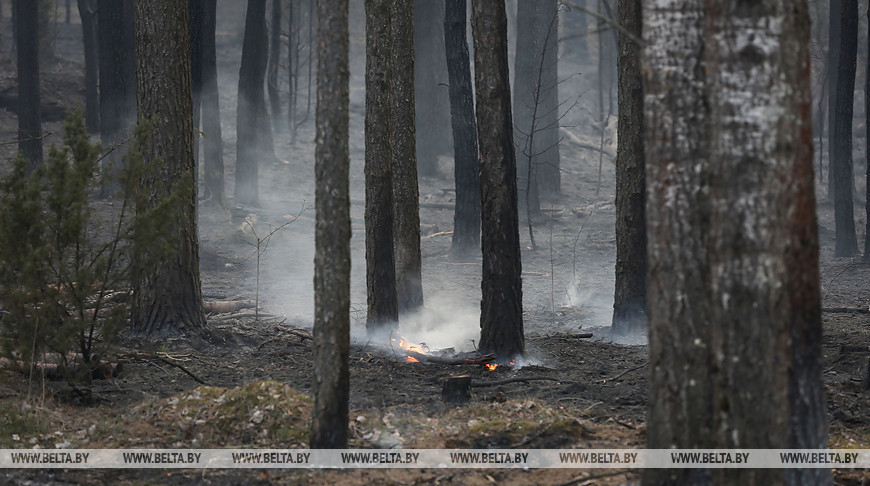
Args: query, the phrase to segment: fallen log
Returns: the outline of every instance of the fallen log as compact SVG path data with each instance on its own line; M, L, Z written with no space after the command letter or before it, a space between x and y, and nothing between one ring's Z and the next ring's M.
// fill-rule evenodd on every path
M858 308L836 307L832 307L828 308L822 308L822 313L851 313L866 314L870 314L870 309L866 308Z
M254 302L250 301L209 301L203 303L203 308L205 313L231 313L239 310L256 308Z
M520 382L537 381L543 380L544 381L564 382L566 381L558 378L540 376L533 376L529 377L517 377L494 381L472 383L470 387L488 387Z

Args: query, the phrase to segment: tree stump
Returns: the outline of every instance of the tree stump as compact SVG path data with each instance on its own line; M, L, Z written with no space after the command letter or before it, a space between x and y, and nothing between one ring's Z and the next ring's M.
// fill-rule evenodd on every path
M448 377L444 383L442 389L442 400L448 403L459 405L469 403L471 396L471 379L470 375L459 375Z

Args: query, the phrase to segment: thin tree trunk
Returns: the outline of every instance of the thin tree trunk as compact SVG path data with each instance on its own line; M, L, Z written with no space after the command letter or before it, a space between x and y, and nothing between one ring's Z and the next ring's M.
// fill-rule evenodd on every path
M94 134L99 132L100 122L99 116L98 65L97 23L96 18L96 0L78 0L77 4L82 26L85 73L85 115L88 132Z
M314 342L313 346L314 378L312 382L313 406L310 448L346 448L348 439L350 292L350 240L351 234L349 184L349 119L348 0L322 0L317 3L319 49L317 80L315 172L316 182L315 299Z
M838 81L839 60L841 41L841 0L830 0L828 12L828 54L826 60L828 97L828 173L827 200L834 203L834 171L833 162L835 158L835 148L834 129L836 121L835 111Z
M865 198L865 238L864 253L863 257L864 261L870 261L870 158L865 164L866 187ZM870 127L870 72L865 75L865 85L864 89L865 101L865 127ZM867 66L870 66L870 9L868 9L868 31ZM865 154L870 154L870 132L869 130L865 138ZM870 377L870 371L868 371L868 377Z
M445 10L445 47L447 58L451 112L451 121L454 144L454 174L456 197L452 243L452 251L454 255L461 257L469 256L480 250L481 206L476 124L474 117L474 106L470 67L470 61L466 36L466 0L447 0Z
M520 1L517 7L517 17L523 20L517 24L517 46L515 56L515 64L513 92L514 143L519 155L517 159L518 193L519 206L527 218L531 237L531 219L540 215L540 203L538 191L537 166L538 158L535 154L533 145L535 134L538 129L539 92L536 87L541 76L540 68L543 56L542 38L539 34L545 21L541 18L542 8L541 2Z
M283 126L281 112L282 112L280 95L278 86L279 59L281 48L281 21L282 15L281 0L272 0L272 11L269 54L268 79L268 92L271 110L272 124L273 129L277 134Z
M176 0L136 1L135 28L136 38L137 98L140 117L153 125L153 133L143 155L146 161L162 160L155 173L147 174L140 183L149 200L139 203L149 208L174 193L181 199L165 210L175 213L167 218L163 234L178 247L167 264L138 269L134 285L134 302L131 319L133 328L139 332L154 335L169 333L203 333L206 325L202 304L196 219L196 199L193 148L193 118L187 4ZM147 254L151 241L139 241L138 253Z
M202 124L204 136L204 179L207 192L206 199L221 205L225 203L223 146L219 104L219 96L217 78L215 37L216 23L216 6L217 0L204 0L202 57L203 55L202 76Z
M199 167L199 139L201 116L202 72L203 59L202 55L203 35L203 30L204 0L188 0L190 47L190 66L191 70L192 86L194 141L194 158L196 166ZM198 170L195 170L194 174L198 174Z
M367 304L366 328L370 335L383 330L390 331L396 328L398 323L398 304L396 286L396 271L394 262L392 176L391 117L392 107L391 84L391 0L365 0L366 34L366 63L365 170L366 208L365 212L366 244Z
M393 187L395 256L398 303L400 314L414 312L423 306L422 271L420 242L419 191L418 187L415 132L414 45L414 0L393 0L391 10L392 53L391 57L392 75L392 99L391 128Z
M831 163L833 179L833 194L836 235L835 255L839 257L851 257L858 254L857 238L854 217L853 187L854 181L852 154L852 138L853 104L856 71L858 20L858 11L857 0L841 0L840 31L840 39L834 112L833 134L831 142Z
M235 176L235 203L252 206L259 206L258 178L260 161L264 159L271 150L271 134L267 145L264 129L271 133L271 125L268 120L264 94L264 84L267 65L268 43L265 18L266 0L248 0L241 64L239 74L237 122L237 158Z
M497 354L498 362L505 363L524 353L524 341L522 309L521 260L519 241L516 172L508 65L506 22L503 0L476 0L472 6L472 21L474 48L477 126L480 149L480 166L482 213L482 247L483 261L480 352Z
M548 0L541 6L541 19L543 23L543 31L539 34L544 37L543 51L542 74L540 84L540 121L538 125L541 133L537 136L537 147L535 151L539 160L536 166L539 190L543 194L554 195L559 193L561 188L561 173L560 142L561 138L559 131L561 117L560 113L558 69L559 58L558 37L561 7L557 0Z
M32 164L38 164L42 162L43 155L41 118L39 58L39 3L31 0L15 0L13 4L17 21L16 37L17 47L18 119L18 147L23 156L30 160Z
M417 130L416 153L420 176L434 177L438 171L437 156L452 154L452 141L449 126L449 101L446 70L446 58L441 20L444 16L444 0L414 0L414 21L413 26L415 54L415 70L416 126Z
M100 132L103 145L107 147L120 141L125 137L128 129L136 121L136 67L134 41L133 8L133 0L98 0L98 24L100 108Z
M641 47L623 34L618 35L618 140L616 170L616 243L617 251L614 308L612 330L614 334L623 335L643 332L646 328L646 264L645 181L643 133L643 94L640 64ZM641 37L641 0L618 0L619 24L639 38Z

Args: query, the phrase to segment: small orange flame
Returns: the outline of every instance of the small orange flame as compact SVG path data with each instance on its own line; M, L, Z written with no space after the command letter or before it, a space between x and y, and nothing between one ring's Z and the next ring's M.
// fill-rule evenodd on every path
M418 362L420 361L415 358L410 356L407 356L406 359L407 362L412 363Z
M401 349L418 353L425 354L424 344L416 345L418 344L412 344L408 342L407 338L400 336L397 338L391 338L391 341L395 342ZM419 360L411 356L407 356L406 359L407 362L419 362Z
M497 364L486 363L485 365L488 370L490 371L494 371L498 366Z

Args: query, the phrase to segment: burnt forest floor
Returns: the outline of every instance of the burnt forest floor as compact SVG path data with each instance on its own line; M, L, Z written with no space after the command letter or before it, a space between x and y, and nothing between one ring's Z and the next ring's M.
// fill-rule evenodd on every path
M534 222L537 248L532 250L527 229L522 225L524 313L527 357L519 366L488 369L481 364L408 363L397 341L415 342L425 354L452 357L473 354L479 316L480 258L453 258L450 249L453 211L452 160L441 157L438 175L420 180L425 311L403 320L396 340L366 338L362 153L363 100L361 32L352 31L351 141L353 206L352 330L354 341L350 357L351 448L599 448L644 447L649 350L638 337L633 343L614 342L609 333L615 253L612 155L615 151L615 115L603 126L605 153L601 188L597 191L599 157L578 144L599 145L602 126L594 120L593 79L582 76L565 90L581 100L571 116L576 123L562 147L563 195L543 200L544 215ZM203 293L207 302L221 302L226 312L208 314L208 338L166 338L156 342L125 335L109 362L124 364L120 377L96 382L86 398L63 383L31 381L9 370L0 370L0 448L122 448L306 447L310 422L312 359L310 333L313 313L313 135L310 123L302 128L295 145L286 134L276 134L276 157L264 157L260 171L261 208L249 208L200 202L200 246ZM821 271L824 313L823 367L832 447L870 448L870 392L862 386L870 356L869 297L870 265L833 257L833 208L822 202L819 207L822 250ZM0 481L23 484L185 484L191 482L226 484L637 484L638 472L565 470L155 470L0 470ZM235 87L240 39L236 26L221 26L218 41L228 194L232 194L235 141ZM45 103L62 107L83 96L77 30L60 29L58 62L43 71ZM470 374L474 386L471 404L457 407L441 402L441 387L446 376ZM0 93L14 93L14 65L5 41L0 47ZM0 112L0 140L14 140L17 119L9 106ZM837 484L866 484L870 478L864 471L835 471ZM0 173L6 173L13 146L0 146ZM289 221L272 235L257 264L257 242ZM59 133L59 119L49 119L45 129ZM2 24L8 39L8 16ZM251 307L259 296L259 312Z

